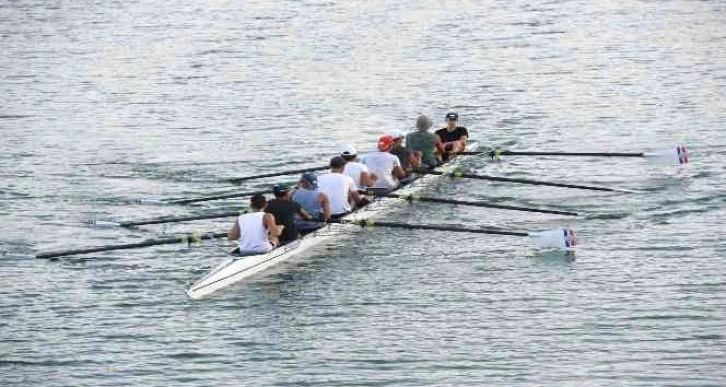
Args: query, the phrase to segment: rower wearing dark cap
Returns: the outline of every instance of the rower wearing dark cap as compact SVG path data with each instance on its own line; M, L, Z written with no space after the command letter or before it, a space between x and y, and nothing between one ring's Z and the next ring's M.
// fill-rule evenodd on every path
M268 201L265 212L273 214L277 225L282 225L284 227L280 236L280 243L285 244L295 240L299 237L299 233L295 223L295 217L297 216L302 219L307 220L313 219L308 213L303 210L300 204L291 199L291 190L289 186L278 184L273 187L273 192L275 199Z
M293 191L292 196L292 200L300 204L303 210L312 217L313 220L326 222L330 220L330 203L327 195L320 190L318 186L317 177L313 172L306 172L301 177L299 181L298 188Z
M452 111L445 116L446 126L436 131L435 133L440 139L443 144L445 152L444 157L443 156L445 162L448 157L448 153L456 153L464 151L466 147L466 143L468 139L468 132L466 128L458 125L458 115Z
M362 203L363 199L357 190L356 184L350 176L343 174L346 161L340 156L335 156L330 161L330 173L322 175L317 178L318 187L328 198L330 206L331 217L336 218L351 212L354 204Z

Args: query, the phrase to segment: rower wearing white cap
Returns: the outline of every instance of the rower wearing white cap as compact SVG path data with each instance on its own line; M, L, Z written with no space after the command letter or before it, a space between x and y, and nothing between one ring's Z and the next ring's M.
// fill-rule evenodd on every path
M371 172L375 173L378 177L376 183L372 188L383 190L390 190L396 188L399 184L399 179L405 178L406 174L402 168L398 157L389 153L394 141L389 135L384 135L378 138L377 146L378 151L369 153L363 156L362 163L366 165Z
M403 145L404 135L400 130L393 130L388 134L394 141L389 153L398 156L402 168L409 176L412 170L421 166L422 151L412 151Z
M341 151L341 156L346 162L343 173L351 177L356 184L356 190L375 185L377 177L376 175L370 172L367 166L357 161L357 149L351 144L346 144Z

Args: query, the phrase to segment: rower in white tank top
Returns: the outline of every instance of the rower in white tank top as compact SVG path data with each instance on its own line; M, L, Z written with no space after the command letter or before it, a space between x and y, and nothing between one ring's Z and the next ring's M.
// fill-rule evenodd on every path
M239 216L237 221L240 231L240 238L237 240L239 249L241 253L265 253L271 251L274 247L269 237L269 233L263 222L263 218L266 213L262 212L254 212L245 214Z
M249 254L259 254L268 252L279 245L279 237L284 227L276 225L274 215L264 212L267 205L265 197L259 194L251 197L250 202L250 206L254 212L243 214L238 217L233 226L228 233L228 239L237 241L240 255Z

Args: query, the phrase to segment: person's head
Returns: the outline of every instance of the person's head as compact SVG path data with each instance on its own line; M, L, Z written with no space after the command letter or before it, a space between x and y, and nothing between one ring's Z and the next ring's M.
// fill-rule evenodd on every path
M384 135L380 136L377 142L377 146L378 150L382 152L386 152L390 150L392 146L394 141L392 137L388 135Z
M399 145L403 142L404 138L404 136L403 132L394 129L388 133L388 136L392 138L394 143L394 145Z
M311 190L317 188L317 177L314 173L310 172L303 173L300 179L300 185L302 188Z
M433 124L432 120L428 117L425 115L420 115L417 119L416 124L416 128L420 131L426 131L431 128Z
M267 203L265 196L261 194L255 194L257 195L253 195L250 199L250 207L254 210L260 211L264 209L266 207Z
M449 112L445 117L445 120L447 128L452 129L456 128L458 121L458 114L457 114L453 112Z
M276 184L278 185L273 186L272 191L275 197L279 199L285 198L289 196L290 191L290 187L286 185L282 184Z
M357 155L357 151L355 147L351 144L346 144L341 150L341 155L340 155L344 160L348 161L352 161L356 159Z
M342 171L345 165L346 161L343 157L339 156L334 156L330 161L330 166L331 170L336 171Z

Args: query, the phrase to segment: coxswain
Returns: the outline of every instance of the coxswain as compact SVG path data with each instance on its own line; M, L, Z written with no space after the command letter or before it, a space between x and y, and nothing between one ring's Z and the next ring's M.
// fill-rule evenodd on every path
M466 148L466 143L468 139L468 132L466 128L458 125L458 114L451 112L445 116L446 126L436 131L435 133L440 139L443 144L444 148L443 160L446 161L451 153L458 153L464 151Z
M267 203L266 212L274 215L277 225L283 226L284 228L280 236L280 244L283 245L293 241L299 237L299 233L295 223L295 219L311 220L312 218L302 207L300 204L292 200L291 195L291 189L288 185L279 184L274 186L272 190L275 198Z
M348 144L341 150L341 156L346 162L343 173L353 178L353 179L356 184L357 189L363 189L374 185L377 178L375 174L369 172L368 167L360 162L357 161L357 150L353 145Z
M376 174L378 178L372 187L374 192L384 191L385 192L397 188L399 184L399 179L405 178L406 174L402 168L398 157L389 152L393 146L394 140L388 135L382 135L377 142L377 146L378 150L367 154L362 157L362 163L366 165L372 173Z
M433 124L431 119L425 115L421 115L417 118L416 125L417 131L409 133L406 137L406 147L410 150L416 152L421 152L421 167L428 169L432 168L438 164L440 160L435 155L444 153L444 148L440 138L429 131Z
M264 195L258 194L250 197L250 207L252 211L239 216L232 227L228 232L228 239L238 241L238 255L262 254L270 251L279 245L279 237L285 227L276 224L274 215L264 212L267 206L267 202Z
M319 188L327 197L329 201L330 213L330 218L338 218L352 211L354 204L363 203L363 198L358 192L357 187L354 181L350 176L343 174L346 161L340 156L335 156L330 161L330 172L317 178L317 183Z

